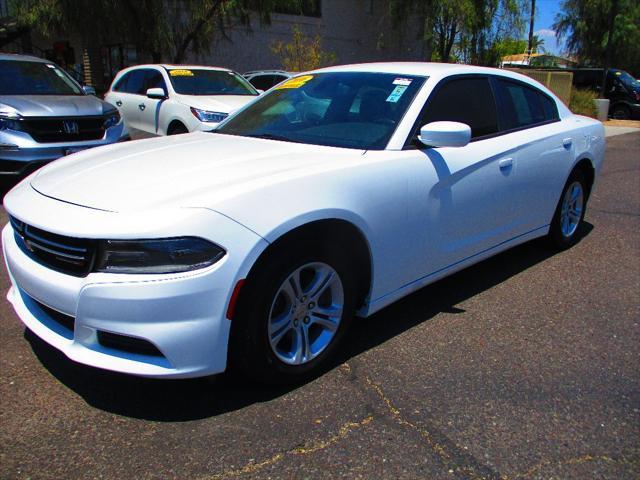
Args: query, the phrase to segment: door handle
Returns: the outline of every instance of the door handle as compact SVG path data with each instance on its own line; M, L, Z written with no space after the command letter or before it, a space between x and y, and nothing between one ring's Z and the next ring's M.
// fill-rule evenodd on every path
M571 147L572 143L572 138L566 138L562 140L563 147L567 148L567 149Z
M122 105L122 101L120 100L118 100L115 102L116 106L121 107Z
M139 104L139 109L142 111L144 111L146 107L145 104L141 103L143 104Z
M500 169L506 169L512 167L513 163L513 158L504 158L500 160L499 160L498 164Z

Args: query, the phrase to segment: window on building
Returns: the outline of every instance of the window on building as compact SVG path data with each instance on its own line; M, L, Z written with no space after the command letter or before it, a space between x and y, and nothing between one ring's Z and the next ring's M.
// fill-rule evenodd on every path
M307 16L321 18L321 0L302 0L299 5L295 6L289 5L288 2L276 2L276 6L274 8L274 12L283 14Z

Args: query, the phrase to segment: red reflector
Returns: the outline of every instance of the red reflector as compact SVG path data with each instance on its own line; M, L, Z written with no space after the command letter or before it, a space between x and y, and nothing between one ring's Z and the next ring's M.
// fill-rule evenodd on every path
M241 289L245 282L245 279L240 279L237 283L234 288L233 292L230 299L226 315L226 319L232 320L235 311L236 303L240 293Z

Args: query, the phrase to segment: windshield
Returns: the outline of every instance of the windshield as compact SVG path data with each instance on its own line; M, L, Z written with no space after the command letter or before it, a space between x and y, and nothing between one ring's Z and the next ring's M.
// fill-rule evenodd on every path
M363 72L329 72L295 77L284 82L232 117L218 128L216 132L234 135L268 138L301 143L360 149L384 149L387 143L426 78L405 75Z
M176 93L188 95L258 95L258 92L241 76L234 72L223 70L193 69L168 69L169 77Z
M80 95L84 94L78 85L61 69L54 64L15 60L0 60L0 95Z
M640 89L640 82L628 73L626 71L622 71L618 70L615 73L616 78L620 80L625 86L635 89Z

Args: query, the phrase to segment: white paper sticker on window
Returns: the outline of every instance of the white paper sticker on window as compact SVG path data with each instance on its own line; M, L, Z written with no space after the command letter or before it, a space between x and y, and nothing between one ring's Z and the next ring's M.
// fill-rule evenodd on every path
M412 79L404 78L396 78L393 82L394 85L399 85L408 86L412 83Z

